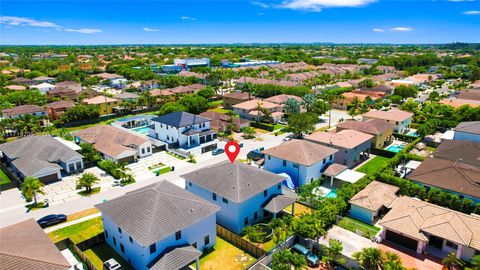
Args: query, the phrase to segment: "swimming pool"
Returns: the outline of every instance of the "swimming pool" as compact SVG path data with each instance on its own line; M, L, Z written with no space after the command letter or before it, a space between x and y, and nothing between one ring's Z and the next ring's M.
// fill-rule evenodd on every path
M419 135L416 131L412 131L406 134L409 136L411 136L418 137Z
M386 150L396 153L400 152L405 146L406 145L391 145L384 150Z
M325 195L325 197L330 198L337 198L336 190L334 189L332 189L329 193Z
M142 127L132 128L132 130L136 132L141 134L148 135L149 128L148 126L144 126Z

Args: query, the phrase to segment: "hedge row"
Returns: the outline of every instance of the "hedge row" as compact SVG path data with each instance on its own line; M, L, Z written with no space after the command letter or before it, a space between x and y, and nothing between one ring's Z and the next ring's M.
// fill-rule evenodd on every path
M262 129L265 130L272 132L273 131L275 127L274 125L265 123L257 122L252 121L251 123L250 121L250 126L256 128Z

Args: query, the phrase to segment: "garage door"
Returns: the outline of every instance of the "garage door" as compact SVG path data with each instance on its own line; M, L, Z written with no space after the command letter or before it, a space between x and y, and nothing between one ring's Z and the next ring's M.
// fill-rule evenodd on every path
M50 175L44 176L39 178L39 180L46 184L56 181L60 180L58 178L58 177L57 173L55 173Z
M131 164L129 163L133 163L135 160L135 156L128 156L130 157L121 158L123 159L118 159L117 162L119 164L126 163L124 162Z
M387 230L386 233L386 240L387 240L400 245L402 246L410 249L416 251L417 247L417 240L412 239L392 231Z

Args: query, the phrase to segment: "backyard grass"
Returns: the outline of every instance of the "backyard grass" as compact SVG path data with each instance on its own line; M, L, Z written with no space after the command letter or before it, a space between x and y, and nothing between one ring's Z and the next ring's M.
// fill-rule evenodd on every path
M285 126L278 123L277 122L274 126L274 130L273 128L274 131L279 129L283 129Z
M434 147L428 146L426 147L429 152L432 153L436 151L436 148Z
M207 111L216 112L222 114L227 114L231 112L231 111L226 109L220 108L213 108L215 109L210 109Z
M101 217L97 217L92 219L82 222L66 227L57 230L49 233L48 235L53 242L55 243L67 238L69 238L75 243L79 243L95 236L102 232L103 232L103 225Z
M301 204L297 202L294 205L294 212L296 217L297 217L304 213L306 214L310 214L312 211L313 210L309 207L305 205ZM285 208L284 211L290 214L291 214L291 206L289 206Z
M219 237L216 237L216 244L213 250L207 254L201 257L200 262L200 269L205 270L214 270L218 269L227 270L238 270L243 269L255 261L253 257ZM195 267L195 264L190 265Z
M88 192L85 190L80 191L77 193L83 197L87 197L92 195L95 194L99 193L101 189L100 187L96 187L91 190L91 192Z
M87 250L83 251L83 252L94 265L98 269L103 269L103 262L107 261L108 259L113 258L122 266L122 269L129 270L133 270L133 268L114 250L107 244L103 243L104 244L97 245Z
M243 238L251 243L256 246L268 252L272 250L276 245L272 238L271 240L270 240L264 243L257 243L250 241L246 235L241 238Z
M359 221L348 217L344 217L336 224L339 226L343 228L356 233L357 231L361 231L365 237L369 238L369 239L375 235L379 230L380 232L380 228Z
M367 175L371 175L377 172L379 168L383 167L390 159L385 157L379 156L377 156L375 157L366 163L361 166L361 167L356 170L359 172L366 173Z
M95 214L101 212L96 208L89 208L91 209L84 210L67 216L67 222L78 219Z
M4 171L0 168L0 185L5 184L11 182L11 181Z

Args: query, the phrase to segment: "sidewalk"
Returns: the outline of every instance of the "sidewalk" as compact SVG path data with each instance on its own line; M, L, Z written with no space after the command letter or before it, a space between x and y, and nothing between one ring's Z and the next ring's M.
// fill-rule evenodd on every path
M44 230L45 233L49 233L68 226L83 222L84 221L97 217L101 216L101 213L97 213L77 219L69 222L65 222L45 229Z

